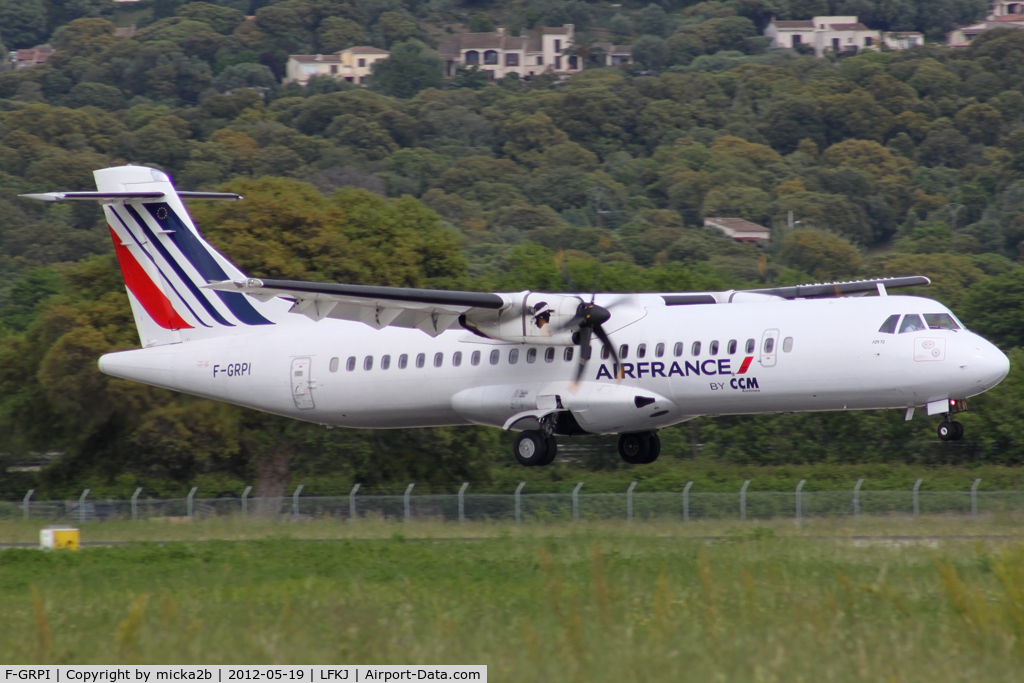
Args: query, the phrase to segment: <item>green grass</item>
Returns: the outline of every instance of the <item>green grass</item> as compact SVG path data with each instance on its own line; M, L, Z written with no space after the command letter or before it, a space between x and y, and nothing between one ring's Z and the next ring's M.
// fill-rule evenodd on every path
M18 549L0 550L0 661L8 663L483 663L493 680L666 681L1017 681L1024 658L1024 545L990 537L1020 528L991 518L975 526L956 519L885 519L807 524L672 523L551 525L335 524L235 525L222 521L191 525L119 524L86 525L84 538L167 538L169 533L192 541L86 548L76 553ZM849 539L854 532L924 534L985 533L990 538L905 541ZM197 539L263 536L255 541ZM5 539L15 536L12 523L0 529ZM332 536L339 540L316 542L300 539Z

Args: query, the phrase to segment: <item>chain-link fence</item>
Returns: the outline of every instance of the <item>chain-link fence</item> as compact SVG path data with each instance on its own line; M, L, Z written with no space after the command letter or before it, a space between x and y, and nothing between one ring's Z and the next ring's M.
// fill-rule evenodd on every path
M206 519L217 517L350 520L511 521L529 522L632 519L725 520L763 520L777 518L838 518L860 515L985 515L1024 512L1024 491L822 491L707 493L687 491L679 493L635 492L584 494L577 488L576 493L542 494L493 494L302 496L275 498L189 498L173 499L97 500L44 501L0 502L0 519L24 518L66 522L86 522L161 518Z

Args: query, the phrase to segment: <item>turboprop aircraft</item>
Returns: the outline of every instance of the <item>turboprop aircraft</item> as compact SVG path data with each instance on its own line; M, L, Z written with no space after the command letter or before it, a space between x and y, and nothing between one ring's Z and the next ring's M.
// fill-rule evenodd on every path
M513 454L523 466L548 465L555 459L558 435L618 434L620 457L632 464L652 463L661 451L657 430L701 416L901 408L910 420L916 407L942 417L937 436L944 441L961 439L964 428L951 417L966 409L966 399L994 387L1009 373L1009 360L997 347L970 331L943 305L927 298L888 295L888 289L929 284L925 277L905 277L741 291L580 295L541 292L483 293L288 281L247 276L203 239L185 209L184 199L239 200L234 194L176 191L166 173L146 167L128 166L96 170L97 192L56 192L23 196L48 201L99 201L104 208L143 348L103 355L98 365L105 374L328 426L390 428L481 424L518 432Z

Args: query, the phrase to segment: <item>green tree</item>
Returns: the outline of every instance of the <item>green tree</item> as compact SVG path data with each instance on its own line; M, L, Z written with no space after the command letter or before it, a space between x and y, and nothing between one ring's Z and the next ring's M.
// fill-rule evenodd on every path
M245 21L245 14L237 9L221 6L206 2L191 2L180 7L176 12L178 16L198 22L204 23L218 33L224 35L229 35Z
M970 328L1004 349L1024 346L1024 269L1018 268L1003 275L980 281L972 285L964 295L958 311L964 321Z
M0 33L6 45L11 49L30 48L42 42L47 36L46 12L41 0L0 0Z
M669 50L664 40L654 35L643 35L632 47L632 56L634 60L648 69L657 70L666 66L670 58Z
M818 281L832 281L853 276L860 272L861 260L858 250L848 242L835 234L812 230L799 229L791 232L783 239L780 256L783 262L792 267L809 274Z
M425 89L439 87L443 84L442 62L435 52L431 51L422 43L413 39L393 45L388 59L374 62L369 85L372 89L395 97L408 98Z

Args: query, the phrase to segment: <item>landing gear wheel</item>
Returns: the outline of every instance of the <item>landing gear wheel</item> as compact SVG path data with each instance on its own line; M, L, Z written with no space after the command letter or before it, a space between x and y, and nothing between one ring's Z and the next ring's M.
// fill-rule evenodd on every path
M954 435L952 440L957 441L961 440L964 435L964 429L963 424L955 421L951 423L954 429Z
M520 433L515 441L513 452L516 459L521 465L528 466L536 466L544 463L544 460L547 454L547 441L540 432L532 430L527 430Z
M650 433L646 432L639 432L637 433L629 433L620 435L618 444L618 448L620 455L625 462L629 464L647 464L651 451L651 444Z
M553 436L549 436L546 440L546 450L544 458L535 465L538 466L546 466L552 464L556 458L557 454L557 439Z
M660 437L654 432L650 432L648 438L649 452L643 464L650 464L656 461L660 454L661 446Z
M955 423L951 423L947 421L942 421L938 427L937 434L941 441L948 441L955 440L956 436L956 430L954 426Z

